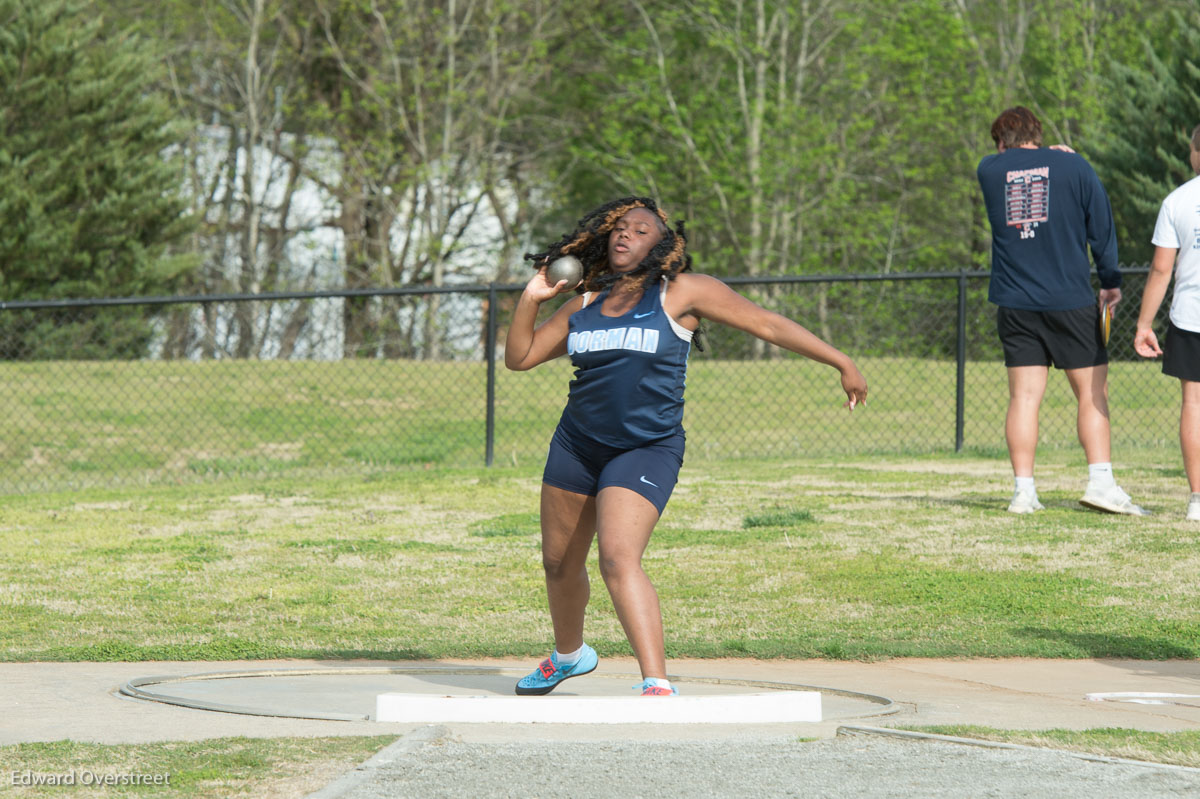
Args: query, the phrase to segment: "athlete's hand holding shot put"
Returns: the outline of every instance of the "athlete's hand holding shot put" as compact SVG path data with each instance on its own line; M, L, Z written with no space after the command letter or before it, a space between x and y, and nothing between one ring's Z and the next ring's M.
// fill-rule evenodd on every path
M525 256L539 267L518 301L505 345L506 367L521 372L568 353L576 369L565 408L550 445L541 492L542 554L556 651L516 685L517 695L549 694L562 680L592 672L598 663L595 651L584 642L583 627L590 586L586 563L593 538L598 539L600 572L640 667L642 695L669 696L678 692L667 681L662 623L657 594L641 566L642 554L676 483L684 452L683 393L687 361L694 332L703 319L725 324L839 370L848 409L867 402L867 383L851 359L795 322L755 304L712 277L692 273L683 225L669 226L667 217L650 198L630 197L607 203L581 219L574 231L543 252ZM565 280L551 284L546 277L547 265L568 254L583 263L584 277L574 296L535 329L539 305L569 290Z

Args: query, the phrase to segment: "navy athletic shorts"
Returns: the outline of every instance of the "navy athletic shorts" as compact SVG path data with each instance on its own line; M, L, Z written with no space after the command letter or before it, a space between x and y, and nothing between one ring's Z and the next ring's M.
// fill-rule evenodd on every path
M1184 380L1200 382L1200 333L1181 329L1170 322L1163 347L1164 355L1162 370L1164 374Z
M1108 355L1099 326L1099 303L1074 309L1057 311L1037 311L997 307L997 329L1004 353L1006 367L1039 366L1054 366L1060 369L1076 369L1108 364Z
M581 433L564 417L553 435L543 476L543 483L574 493L595 497L604 487L617 486L629 489L644 497L653 504L661 515L675 486L682 463L685 446L685 435L682 429L669 436L632 449L616 448L594 441Z

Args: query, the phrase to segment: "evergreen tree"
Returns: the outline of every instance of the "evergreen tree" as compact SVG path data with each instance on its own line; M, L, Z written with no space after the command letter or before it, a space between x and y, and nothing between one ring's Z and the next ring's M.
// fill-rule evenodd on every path
M0 300L20 300L149 295L168 292L187 263L168 254L168 247L187 231L179 168L168 155L176 138L168 105L148 89L156 71L152 49L134 36L104 36L102 22L77 0L0 0ZM151 336L148 314L130 308L111 309L68 309L50 314L0 312L0 358L140 356Z
M1190 134L1200 122L1200 10L1187 13L1174 12L1170 36L1147 36L1142 40L1145 53L1144 65L1113 64L1106 79L1109 112L1099 138L1102 148L1095 158L1096 168L1110 195L1117 224L1121 260L1128 264L1148 263L1154 252L1150 240L1161 202L1171 190L1194 176L1188 161Z

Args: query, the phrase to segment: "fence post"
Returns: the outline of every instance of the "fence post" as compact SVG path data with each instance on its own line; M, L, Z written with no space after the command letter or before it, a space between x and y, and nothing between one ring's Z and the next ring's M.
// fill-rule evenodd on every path
M496 377L495 354L498 334L497 325L497 300L496 283L490 282L488 286L488 305L485 342L485 355L487 366L486 432L485 466L489 467L493 465L494 459L495 419L495 387Z
M956 363L957 367L956 380L956 417L955 452L961 452L964 444L965 399L966 325L966 305L967 283L966 273L960 268L958 280Z

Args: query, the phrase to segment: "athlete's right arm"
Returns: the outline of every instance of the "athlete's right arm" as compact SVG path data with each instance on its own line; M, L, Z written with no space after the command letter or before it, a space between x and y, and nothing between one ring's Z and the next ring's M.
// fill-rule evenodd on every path
M1179 249L1157 246L1151 265L1151 271L1144 288L1141 307L1136 329L1134 343L1135 351L1143 357L1151 358L1162 354L1162 349L1152 328L1153 322L1165 296L1173 274Z
M535 329L536 318L541 304L559 294L566 286L565 279L554 286L547 284L544 266L530 280L517 303L505 342L505 365L509 370L524 371L567 353L568 316L582 306L582 297L577 296L565 303L547 320Z

